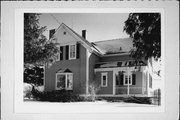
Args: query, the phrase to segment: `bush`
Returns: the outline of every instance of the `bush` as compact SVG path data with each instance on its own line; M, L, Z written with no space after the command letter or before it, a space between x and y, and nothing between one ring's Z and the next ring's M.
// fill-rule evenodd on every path
M97 96L96 94L97 94L100 89L100 87L97 83L93 82L92 81L89 85L89 94L90 95L86 96L86 100L89 101L95 101Z
M32 91L32 85L30 84L24 83L23 92L23 94L24 98L28 98L28 99L32 98L31 89Z
M84 99L81 97L77 94L73 93L73 91L62 90L48 91L44 92L40 92L34 89L33 91L32 89L32 93L34 98L39 101L43 101L56 102L76 102L81 101Z
M128 97L124 99L124 102L132 103L145 104L152 104L151 99L150 97Z

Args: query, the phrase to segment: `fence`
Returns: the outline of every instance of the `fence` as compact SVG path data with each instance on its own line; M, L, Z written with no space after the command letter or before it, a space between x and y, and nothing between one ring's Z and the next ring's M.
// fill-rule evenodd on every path
M153 94L152 103L159 106L161 105L161 90L159 89L155 90L154 90Z

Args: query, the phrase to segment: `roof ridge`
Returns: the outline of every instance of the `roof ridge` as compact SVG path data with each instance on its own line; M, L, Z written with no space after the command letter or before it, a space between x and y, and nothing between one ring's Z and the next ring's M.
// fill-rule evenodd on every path
M129 39L131 37L126 37L128 38L117 38L105 40L98 41L92 42L90 43L98 43L108 41L113 41L123 39Z

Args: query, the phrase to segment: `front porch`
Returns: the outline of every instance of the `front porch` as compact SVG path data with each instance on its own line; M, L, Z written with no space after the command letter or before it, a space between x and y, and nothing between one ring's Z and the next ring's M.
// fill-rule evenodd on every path
M137 87L133 86L129 87L129 94L128 91L128 87L126 86L121 87L123 86L116 86L115 89L115 94L97 94L97 96L108 97L127 97L131 96L138 97L147 97L148 96L146 92L144 92L144 88L140 87Z
M143 88L142 87L138 87L130 86L129 89L129 95L141 95L143 94L142 90L143 92ZM128 87L126 86L122 86L124 87L120 86L121 87L117 86L116 85L115 91L115 95L128 95Z
M95 71L95 80L100 86L101 84L101 88L100 92L98 94L102 96L133 96L144 97L149 95L147 95L148 90L147 87L148 87L147 83L148 83L147 79L146 70L145 72L146 66L128 66L120 66L122 67L117 66L117 62L112 62L114 63L102 64L105 66L100 65L102 66L96 68ZM104 83L105 85L106 86L102 86ZM131 65L130 62L126 62L129 63ZM105 73L106 75L106 76L104 75ZM109 65L107 66L104 65ZM125 65L125 63L123 64Z

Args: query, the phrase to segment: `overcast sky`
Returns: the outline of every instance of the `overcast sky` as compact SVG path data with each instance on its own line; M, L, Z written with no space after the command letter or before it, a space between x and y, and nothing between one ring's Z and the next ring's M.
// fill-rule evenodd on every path
M128 16L128 14L126 13L57 13L53 14L43 13L40 17L40 21L39 21L41 26L47 26L48 31L49 29L58 28L59 26L62 22L64 23L75 31L79 34L81 35L81 31L83 30L87 30L87 40L91 42L96 41L106 40L120 38L125 38L129 36L124 32L123 31L124 22L127 20ZM46 34L48 37L47 31Z

